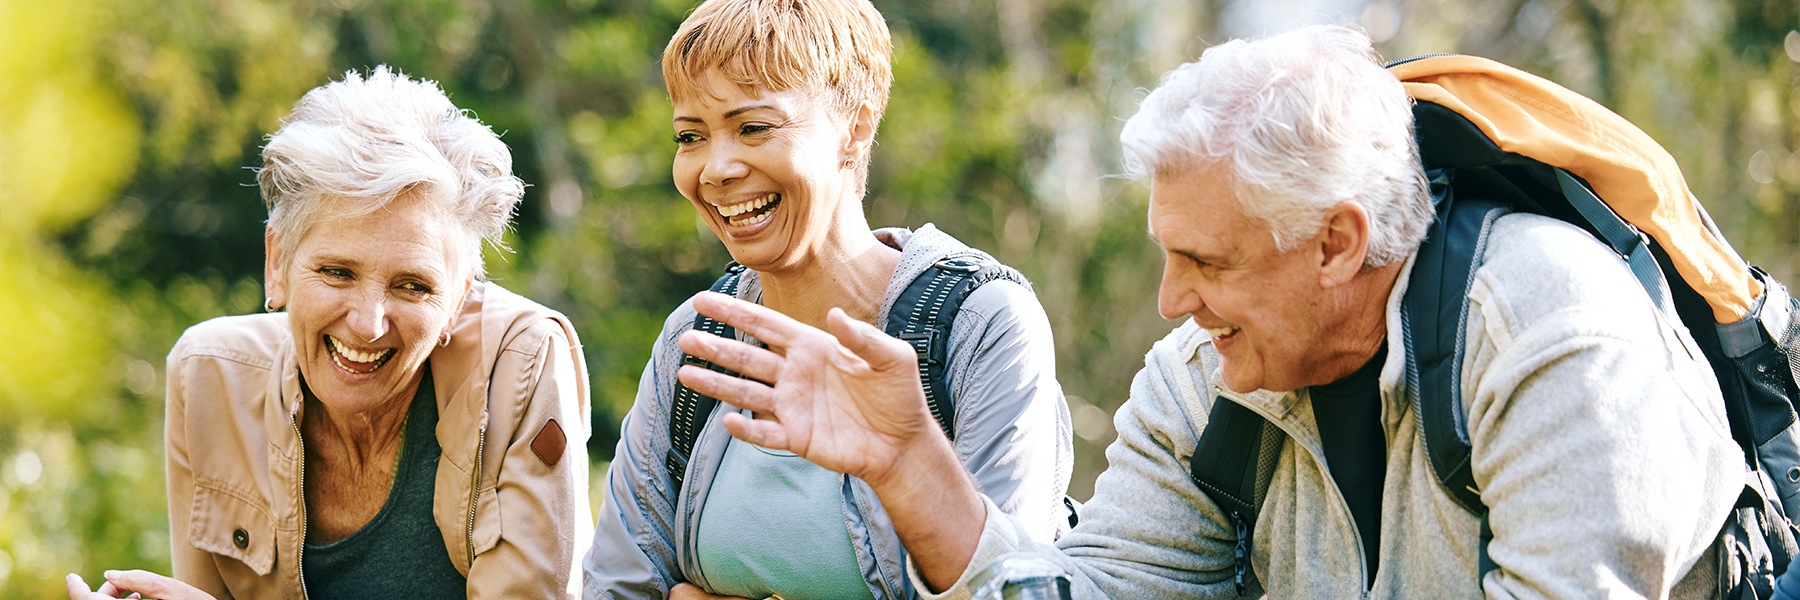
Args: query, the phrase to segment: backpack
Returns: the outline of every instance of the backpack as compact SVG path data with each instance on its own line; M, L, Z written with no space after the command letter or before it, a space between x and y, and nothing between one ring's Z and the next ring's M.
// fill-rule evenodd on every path
M1029 290L1030 286L1022 274L979 251L967 250L941 258L910 282L888 311L885 330L890 335L907 342L916 352L921 383L930 412L948 438L955 440L954 420L956 407L948 389L947 370L951 329L962 302L981 285L999 279L1013 281ZM682 487L690 455L703 427L719 404L717 400L699 393L677 382L671 409L669 431L671 446L665 463L677 491ZM710 290L735 297L745 268L733 261ZM696 315L693 329L730 339L736 337L735 329L703 315ZM700 366L733 376L741 375L684 353L682 363Z
M1458 503L1481 520L1478 581L1496 567L1486 553L1492 533L1469 467L1470 445L1459 385L1470 276L1478 269L1493 221L1513 210L1545 215L1576 225L1613 248L1663 314L1685 326L1709 362L1720 385L1732 436L1743 452L1750 475L1715 544L1719 552L1718 596L1729 598L1770 598L1776 578L1797 554L1795 521L1800 521L1800 437L1794 401L1800 397L1800 349L1794 349L1800 306L1777 280L1741 261L1690 193L1672 157L1643 132L1603 106L1551 82L1484 58L1437 54L1388 64L1414 100L1415 132L1437 217L1419 249L1402 302L1409 400L1418 418L1435 478ZM1189 463L1192 479L1231 516L1237 539L1235 580L1240 596L1248 590L1253 528L1286 434L1244 406L1219 397Z

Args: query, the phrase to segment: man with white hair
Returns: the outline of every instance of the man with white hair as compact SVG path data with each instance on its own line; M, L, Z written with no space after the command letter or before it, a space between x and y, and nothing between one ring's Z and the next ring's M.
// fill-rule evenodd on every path
M784 449L869 482L894 521L924 588L949 596L966 596L971 575L1000 556L1023 551L1054 561L1071 575L1074 597L1446 598L1451 597L1711 597L1716 576L1712 547L1741 486L1743 456L1731 439L1714 375L1682 329L1659 315L1617 256L1572 224L1518 212L1496 220L1481 265L1471 274L1460 384L1475 483L1488 512L1485 521L1465 510L1434 476L1414 407L1407 401L1406 331L1399 313L1410 267L1434 215L1415 141L1410 101L1398 80L1380 66L1365 34L1342 27L1314 27L1258 41L1224 43L1167 75L1122 132L1128 165L1151 181L1150 234L1167 255L1158 302L1162 315L1185 322L1151 349L1115 421L1119 434L1077 527L1051 546L1035 543L972 485L919 399L909 346L836 312L825 333L716 294L697 298L697 308L756 337L778 353L695 333L681 339L683 350L744 374L748 380L685 367L680 378L697 390L756 412L760 418L725 417L732 434L759 445ZM1283 434L1260 512L1247 521L1196 485L1189 470L1215 402L1234 402L1277 426ZM1254 545L1239 544L1253 527Z

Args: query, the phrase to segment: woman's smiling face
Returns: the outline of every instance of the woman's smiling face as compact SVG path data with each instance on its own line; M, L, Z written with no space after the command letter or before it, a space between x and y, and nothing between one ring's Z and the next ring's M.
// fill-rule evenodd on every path
M701 78L697 90L674 103L673 127L678 148L672 170L675 186L690 200L736 261L759 271L781 270L801 265L820 250L845 218L861 219L860 209L845 212L845 203L857 203L855 166L845 161L855 158L859 147L845 119L834 117L828 104L815 95L798 90L775 91L738 85L711 71Z
M410 398L420 380L421 368L452 321L473 281L461 245L469 242L447 218L429 209L424 200L410 194L366 215L322 221L309 228L286 261L281 259L278 240L269 236L266 270L272 302L286 306L296 347L298 366L307 387L327 408L356 412L374 410ZM361 200L327 199L328 207L321 214L332 214L329 205Z

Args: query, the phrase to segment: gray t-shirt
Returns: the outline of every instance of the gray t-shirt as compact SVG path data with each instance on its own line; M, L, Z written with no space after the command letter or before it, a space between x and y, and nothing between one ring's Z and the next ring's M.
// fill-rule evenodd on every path
M435 435L438 413L428 365L403 427L402 448L388 498L379 513L358 531L343 539L323 546L305 545L300 563L308 598L318 600L341 598L466 598L466 578L451 564L443 538L433 519L434 482L441 450Z

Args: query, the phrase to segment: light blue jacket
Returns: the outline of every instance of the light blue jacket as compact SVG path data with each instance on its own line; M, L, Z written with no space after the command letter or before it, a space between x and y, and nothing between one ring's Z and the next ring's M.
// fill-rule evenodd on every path
M1071 422L1063 394L1055 378L1055 355L1047 316L1029 288L1000 279L980 287L966 299L953 324L949 348L948 389L955 403L955 451L984 493L1019 523L1020 531L1030 539L1048 543L1067 525L1062 503L1072 468ZM669 413L680 354L675 340L692 326L695 314L690 301L669 315L639 386L637 399L626 419L609 474L592 546L584 564L585 598L663 598L675 583L686 581L708 589L694 558L700 512L730 436L715 415L702 431L693 451L680 498L672 498L665 459L671 444L668 432ZM905 552L874 492L861 480L841 475L845 524L869 590L876 599L905 599L918 597L905 568ZM888 287L879 313L884 315L909 282L940 258L968 247L928 224L917 231L882 229L875 234L903 254ZM753 301L761 296L760 280L754 271L746 271L737 297Z

